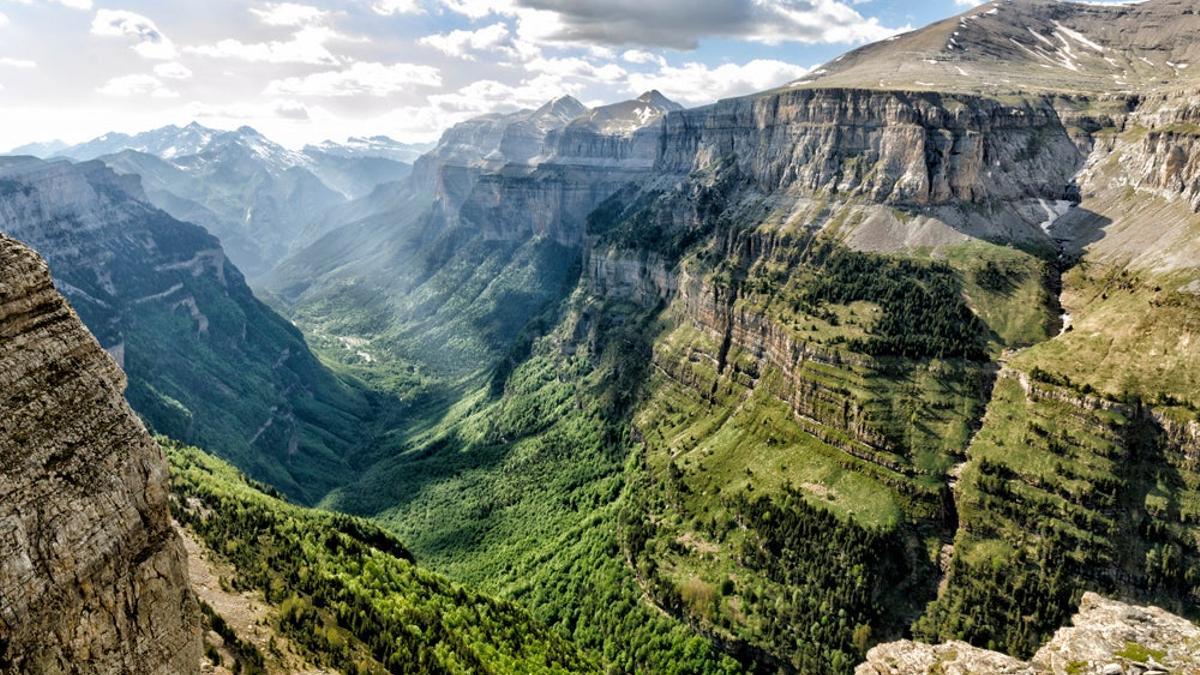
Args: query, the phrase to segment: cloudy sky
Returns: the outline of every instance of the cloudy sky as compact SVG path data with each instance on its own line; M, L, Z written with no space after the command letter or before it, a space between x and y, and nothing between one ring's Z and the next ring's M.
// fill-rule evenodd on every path
M687 106L779 85L855 46L965 10L974 0L497 0L47 0L0 0L0 148L59 138L74 143L112 130L129 132L195 120L215 128L248 124L289 145L351 135L384 134L406 141L430 140L451 123L485 112L533 106L567 92L589 104L624 100L654 87Z

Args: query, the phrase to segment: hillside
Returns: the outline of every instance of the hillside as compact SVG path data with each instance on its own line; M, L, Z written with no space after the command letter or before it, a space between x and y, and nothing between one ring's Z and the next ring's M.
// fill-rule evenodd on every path
M791 86L688 110L669 110L633 132L595 112L580 115L501 163L484 159L502 136L491 117L452 131L416 165L404 208L377 210L285 263L272 283L324 353L363 373L383 373L408 402L387 433L355 458L364 472L323 504L377 518L438 569L525 602L535 614L604 649L617 668L652 670L687 650L680 641L652 656L622 634L608 607L579 583L581 569L601 574L615 596L669 616L676 632L702 637L697 671L718 669L722 652L750 669L848 673L875 643L911 635L933 641L955 638L1027 659L1071 614L1085 590L1114 594L1194 616L1198 585L1195 353L1197 261L1196 115L1187 67L1195 16L1186 3L1158 0L1123 8L1031 1L988 4L950 20L854 52ZM500 300L516 288L537 298L530 304Z
M847 53L787 85L686 110L656 92L592 108L569 95L455 124L408 169L362 162L365 152L407 153L385 137L287 152L247 127L221 136L196 127L99 138L87 152L124 148L101 163L0 159L0 228L42 250L61 289L129 377L128 401L164 439L175 470L175 504L208 620L208 662L245 669L362 671L706 673L1186 672L1191 665L1200 601L1200 99L1196 95L1200 15L1190 0L1154 0L1128 5L1002 0ZM151 205L166 204L259 261L257 283L281 316L255 298L216 237ZM270 197L262 231L247 209ZM179 442L200 443L251 476Z
M229 465L197 449L166 441L164 448L172 469L172 503L174 515L188 534L193 580L205 579L210 585L200 590L201 599L210 598L218 607L205 606L209 621L220 641L233 672L284 672L305 662L342 673L582 673L598 671L593 661L511 603L482 596L417 567L405 547L376 526L356 518L293 506L262 484L251 483ZM257 625L238 614L253 605L260 620L271 628L264 641ZM211 586L211 569L225 570L229 575Z
M794 86L818 88L854 87L887 90L931 91L993 95L1114 96L1137 94L1150 95L1184 92L1195 85L1200 72L1190 67L1200 59L1200 46L1193 40L1200 23L1190 0L1151 0L1139 3L1077 3L1052 0L996 0L930 26L854 50L818 68Z

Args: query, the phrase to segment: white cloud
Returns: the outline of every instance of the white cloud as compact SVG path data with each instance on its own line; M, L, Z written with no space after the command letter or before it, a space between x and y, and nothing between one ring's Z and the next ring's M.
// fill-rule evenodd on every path
M295 32L288 41L273 41L261 43L247 43L234 39L226 39L212 45L189 46L184 48L185 52L208 57L236 59L245 61L281 64L288 63L318 65L330 65L339 63L339 59L325 46L329 41L345 38L329 27L321 26L309 26Z
M258 120L267 119L304 120L310 119L309 109L302 103L294 100L282 99L263 103L237 103L225 105L215 105L198 102L193 102L186 105L187 115L194 118L210 118L233 121Z
M331 13L312 6L288 2L268 3L264 9L250 8L251 12L267 25L295 27L323 23Z
M525 67L529 72L546 73L562 78L573 77L589 79L611 83L618 81L626 76L626 71L615 63L609 63L602 65L597 65L585 59L576 57L556 58L537 57L526 63Z
M491 112L539 106L547 101L566 94L579 94L583 87L578 83L565 82L555 75L544 73L511 86L495 80L480 80L467 85L454 92L430 95L427 99L437 110L457 116L458 120L475 115Z
M6 26L10 21L6 15L0 12L0 27Z
M181 80L190 78L194 75L191 70L179 62L168 62L154 66L154 73L161 78Z
M372 10L381 15L406 14L415 14L423 12L418 0L379 0L372 5Z
M44 2L55 4L74 9L83 10L90 10L93 6L92 0L41 0ZM28 5L33 4L33 0L10 0L19 4Z
M380 97L406 91L414 87L427 87L440 86L442 81L438 69L430 66L407 63L385 64L366 62L356 62L344 70L317 72L306 76L287 78L270 82L264 92L270 95L340 97L366 95Z
M36 62L29 60L12 58L10 57L0 57L0 67L7 67L25 69L32 69L37 67Z
M666 65L666 59L660 55L647 51L639 49L631 49L623 52L622 57L626 62L637 64L648 64L653 63L661 66Z
M664 66L654 73L630 73L628 91L638 93L657 88L667 97L689 105L703 104L722 98L747 94L785 84L804 75L809 69L799 65L768 59L758 59L742 64L725 64L712 68L700 63L687 63L680 66Z
M955 4L959 6L966 7L976 7L986 3L989 0L954 0Z
M885 27L874 17L865 17L843 0L727 0L720 2L699 3L689 0L518 0L521 7L517 11L524 24L529 10L539 10L553 17L528 17L544 40L596 44L654 46L694 50L702 37L712 36L739 38L769 44L791 43L859 43L886 38L902 30ZM473 0L443 0L448 6Z
M122 10L100 9L94 19L91 28L92 34L109 37L132 37L137 41L133 48L138 54L147 59L170 60L176 57L177 51L172 41L160 32L152 20L138 14Z
M157 98L177 98L179 94L165 87L160 79L152 75L144 74L134 74L112 78L96 90L103 95L125 97L139 95L147 95Z
M449 10L472 19L479 19L491 14L512 15L517 11L513 0L439 0L441 4Z
M487 51L494 53L501 51L510 55L515 51L511 43L511 36L507 25L502 22L496 23L474 31L462 30L455 30L447 33L430 35L420 38L419 43L432 47L448 55L469 60L475 60L472 52Z

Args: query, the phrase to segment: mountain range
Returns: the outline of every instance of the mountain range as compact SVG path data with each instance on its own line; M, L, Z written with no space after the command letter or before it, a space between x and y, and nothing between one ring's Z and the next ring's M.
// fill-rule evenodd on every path
M593 109L566 95L521 112L490 114L453 126L404 173L349 194L359 163L331 178L333 160L361 161L364 155L324 145L293 154L248 129L210 134L198 127L92 146L97 162L6 158L0 166L0 230L41 252L65 297L129 376L128 400L154 431L209 450L250 476L170 441L183 522L212 547L234 541L215 558L269 598L278 631L311 663L331 652L400 673L415 661L389 662L363 624L393 627L377 569L389 569L411 625L438 625L422 664L462 664L474 654L501 671L896 673L977 672L1116 673L1196 669L1200 591L1200 128L1194 67L1200 18L1189 0L1110 6L1031 0L995 0L933 25L855 50L780 88L685 110L656 92ZM455 591L463 614L420 623L450 592L438 582L413 584L406 558L472 589ZM240 544L250 522L272 524L263 545L292 576L274 575ZM255 199L275 199L272 220L232 222L255 175ZM361 569L340 552L363 545L391 556ZM256 300L237 268L253 261ZM279 496L322 510L293 511ZM427 645L404 638L406 655Z
M192 123L184 127L169 126L133 135L110 133L79 145L39 144L14 149L12 155L26 154L83 161L99 159L121 173L139 175L150 202L180 219L201 224L220 238L236 264L252 277L266 272L295 245L302 242L308 227L320 214L351 199L364 196L379 185L401 179L409 173L412 165L396 157L412 159L418 148L383 137L350 140L345 146L330 142L293 152L271 141L249 127L223 132Z

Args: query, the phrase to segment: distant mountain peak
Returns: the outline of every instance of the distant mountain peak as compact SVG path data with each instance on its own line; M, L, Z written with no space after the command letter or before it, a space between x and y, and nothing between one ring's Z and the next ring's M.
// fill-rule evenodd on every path
M668 98L656 89L652 89L641 94L636 100L647 103L670 110L678 110L683 108L683 106Z
M619 134L629 134L656 122L669 112L682 109L681 105L669 99L657 90L650 90L633 99L596 107L572 122L572 126L588 126L602 133Z
M324 154L347 158L379 158L411 164L423 153L433 147L434 143L404 143L382 134L370 136L351 136L342 143L329 139L314 145L307 145L302 151L305 155Z
M553 115L568 120L587 112L588 108L576 98L570 95L563 95L548 102L533 112L534 116Z
M239 126L234 133L241 137L260 138L266 138L256 129L247 125Z

